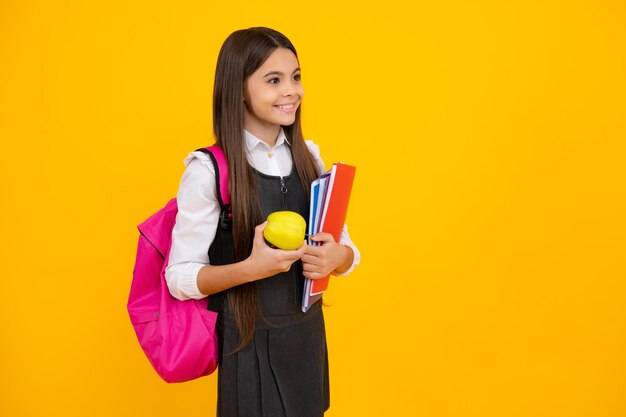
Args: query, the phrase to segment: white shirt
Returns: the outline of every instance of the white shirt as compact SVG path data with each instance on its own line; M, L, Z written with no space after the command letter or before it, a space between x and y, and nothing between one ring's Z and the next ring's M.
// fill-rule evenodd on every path
M177 195L178 210L175 225L172 232L172 241L168 265L165 274L170 293L179 300L206 298L199 290L197 284L198 271L210 262L208 250L215 237L221 208L217 199L214 167L208 156L200 151L193 151L183 160L186 168L181 179ZM244 133L248 161L257 170L268 175L285 176L291 174L292 160L289 148L290 145L281 127L278 139L273 148L244 129ZM349 246L354 252L354 260L352 266L339 277L347 275L360 263L360 253L348 235L347 225L344 224L339 243ZM324 164L320 156L319 147L313 142L307 139L306 144L318 165L321 172L325 172Z

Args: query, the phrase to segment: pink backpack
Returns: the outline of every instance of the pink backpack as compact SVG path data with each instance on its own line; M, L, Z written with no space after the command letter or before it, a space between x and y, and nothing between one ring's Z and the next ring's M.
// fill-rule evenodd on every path
M217 313L207 309L208 298L180 301L170 294L165 277L165 270L168 265L172 231L174 226L177 212L177 199L173 198L162 208L138 226L140 234L133 273L133 278L127 305L129 315L141 347L159 376L168 383L188 381L210 374L217 368L218 358L217 336L215 332ZM222 215L230 216L230 196L228 192L228 169L224 153L218 146L197 149L206 153L211 157L216 170L216 180L218 184L218 196L222 210Z

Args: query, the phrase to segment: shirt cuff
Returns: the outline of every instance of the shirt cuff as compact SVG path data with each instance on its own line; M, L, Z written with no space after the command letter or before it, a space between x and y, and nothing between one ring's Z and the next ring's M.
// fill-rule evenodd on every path
M207 297L198 290L197 280L198 272L206 264L194 262L185 262L169 266L167 268L165 273L168 286L170 293L176 298L182 301L189 299L201 299Z

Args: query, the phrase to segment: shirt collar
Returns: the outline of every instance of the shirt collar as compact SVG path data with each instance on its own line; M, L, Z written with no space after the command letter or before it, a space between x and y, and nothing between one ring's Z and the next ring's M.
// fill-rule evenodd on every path
M248 131L244 129L244 133L245 141L248 152L252 152L255 147L259 146L269 148L268 144L262 141ZM281 126L278 137L274 146L275 148L285 143L290 146L290 144L284 132L284 130Z

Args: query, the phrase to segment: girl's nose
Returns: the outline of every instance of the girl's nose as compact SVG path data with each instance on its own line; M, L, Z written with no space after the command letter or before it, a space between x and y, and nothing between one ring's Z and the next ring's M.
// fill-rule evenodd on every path
M296 87L293 82L288 82L284 84L285 86L285 88L283 92L283 95L288 96L294 95L296 92Z

